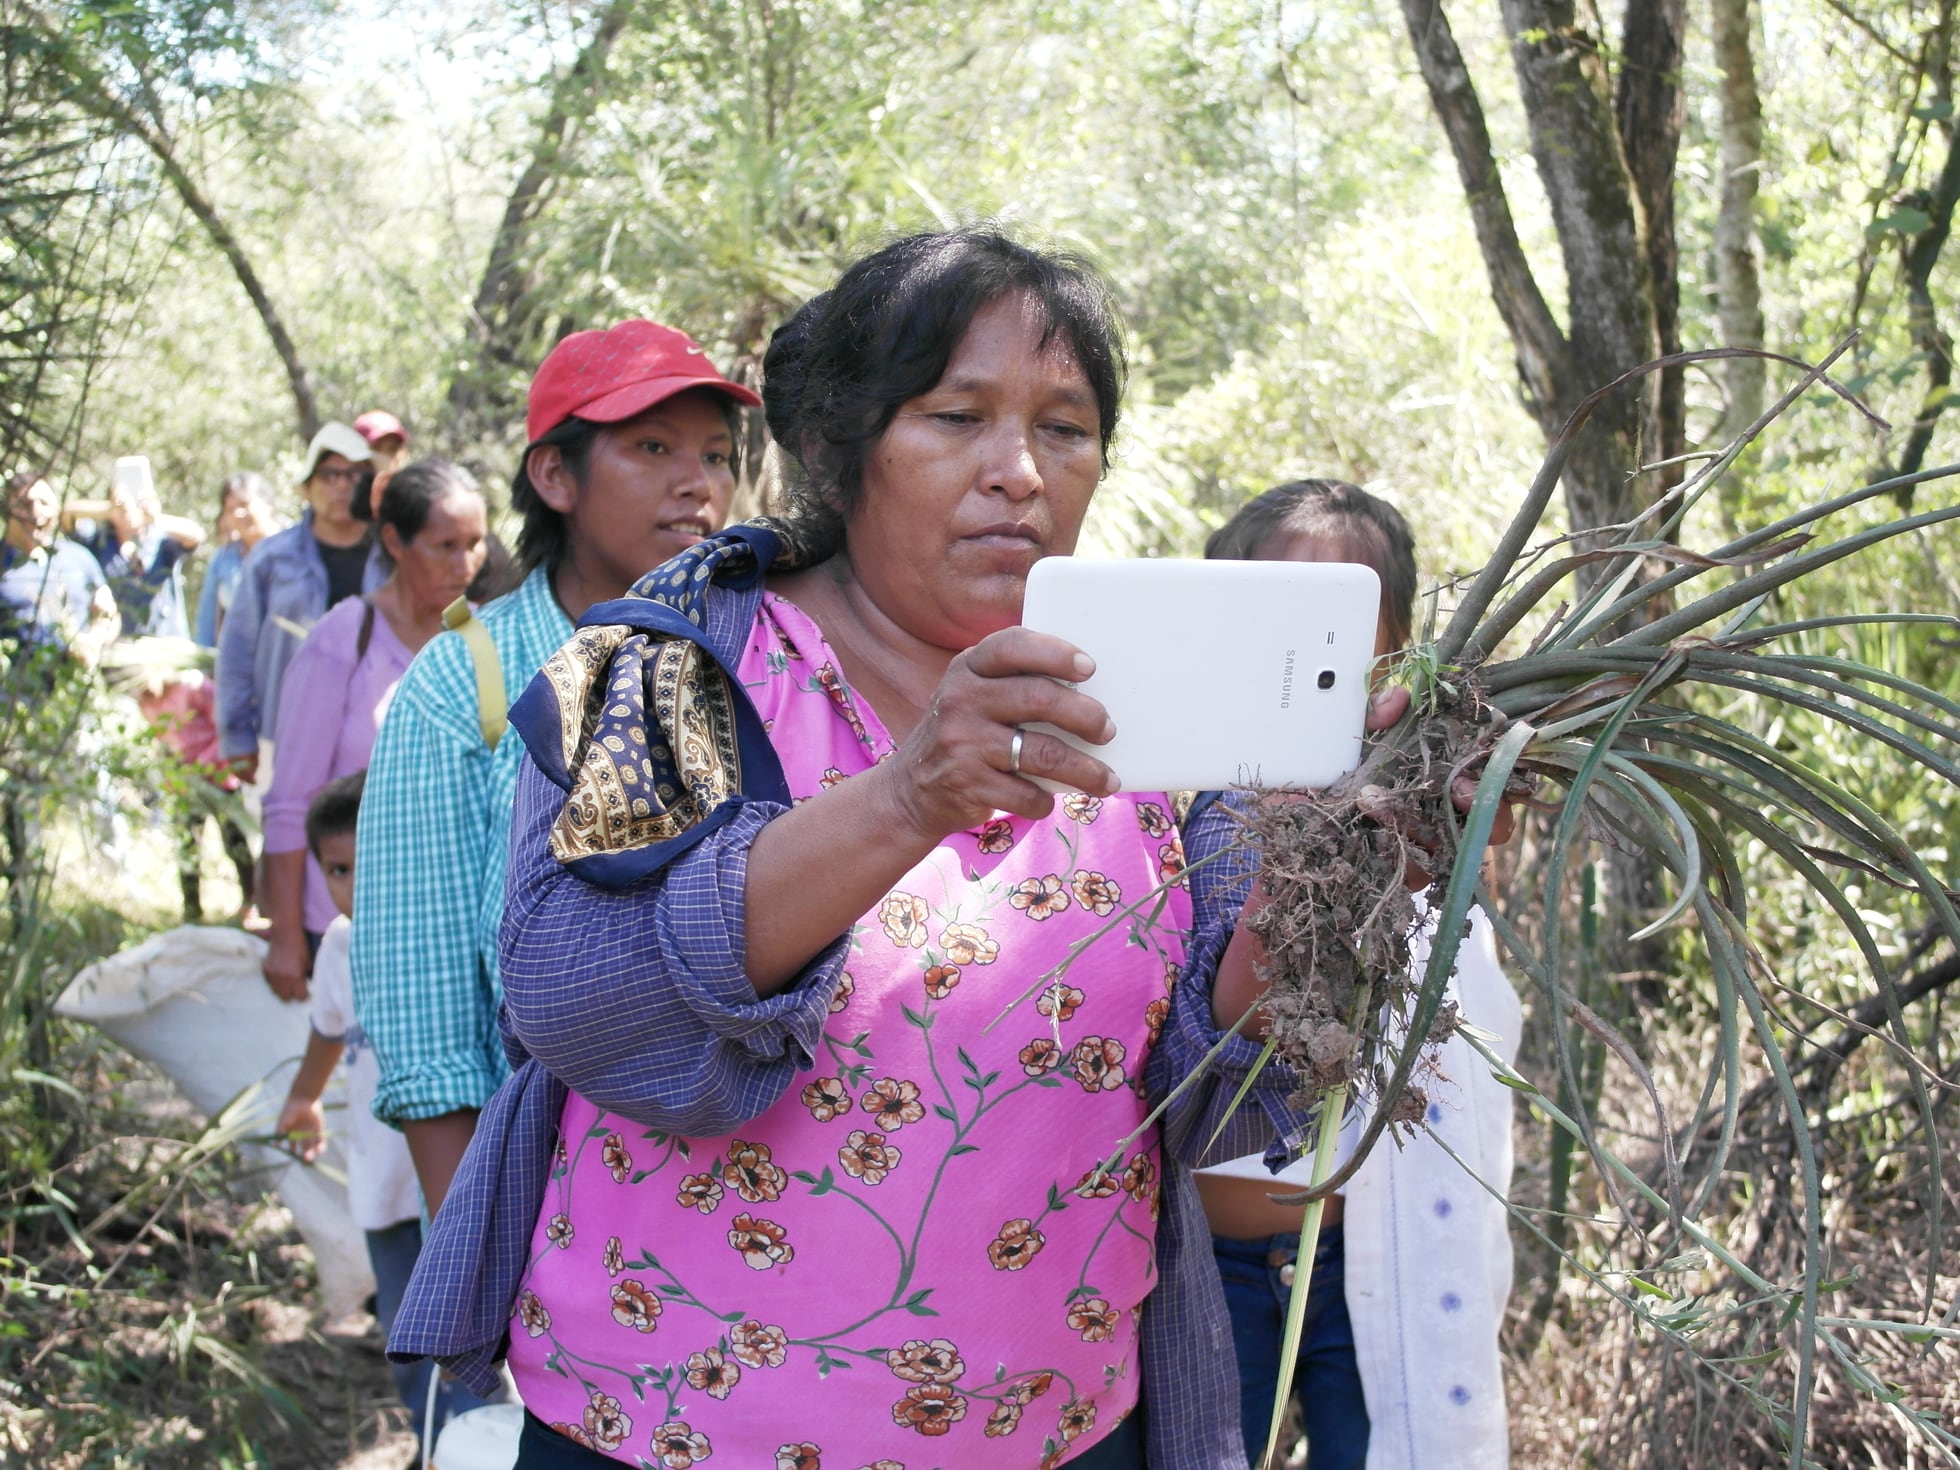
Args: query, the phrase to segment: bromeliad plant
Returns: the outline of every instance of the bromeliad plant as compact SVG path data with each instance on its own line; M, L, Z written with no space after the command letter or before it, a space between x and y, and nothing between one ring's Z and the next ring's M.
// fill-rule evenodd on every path
M1807 887L1854 939L1896 1045L1911 1048L1893 969L1851 894L1848 876L1912 891L1949 943L1960 946L1952 888L1843 776L1822 772L1716 710L1712 693L1837 722L1868 742L1873 760L1907 763L1933 789L1960 797L1960 705L1894 671L1813 651L1817 631L1883 624L1960 626L1954 618L1882 610L1778 621L1779 594L1825 567L1888 540L1960 519L1960 503L1837 532L1846 511L1960 472L1958 465L1858 487L1698 554L1676 543L1687 515L1769 423L1824 377L1827 363L1808 372L1759 423L1633 523L1598 534L1584 550L1561 538L1533 547L1577 431L1605 388L1574 412L1489 562L1468 584L1442 631L1404 660L1414 706L1346 781L1322 793L1263 804L1248 826L1270 902L1249 921L1271 954L1269 1055L1292 1066L1319 1121L1300 1255L1311 1260L1321 1208L1392 1125L1421 1126L1424 1058L1458 1029L1496 1072L1584 1146L1613 1197L1665 1211L1677 1238L1719 1265L1737 1297L1778 1306L1795 1360L1793 1394L1773 1396L1761 1372L1780 1352L1704 1364L1784 1426L1793 1467L1802 1465L1820 1353L1851 1386L1880 1398L1953 1464L1960 1437L1880 1383L1850 1335L1868 1331L1960 1338L1931 1315L1935 1253L1918 1322L1822 1316L1823 1192L1806 1112L1765 994L1775 981L1750 932L1751 904L1738 843L1759 843ZM1596 840L1645 857L1672 894L1626 941L1666 938L1712 979L1720 1032L1698 1109L1679 1137L1712 1139L1684 1178L1674 1126L1631 1046L1572 993L1565 927L1574 870ZM1802 1184L1802 1279L1769 1281L1701 1219L1735 1142L1748 1037L1782 1102ZM1469 908L1478 901L1542 999L1562 1081L1554 1098L1502 1062L1444 1000ZM1657 1113L1660 1163L1639 1169L1608 1151L1576 1097L1574 1027L1604 1041L1647 1085ZM1481 884L1482 856L1502 804L1522 798L1545 811L1549 832L1529 924L1510 922ZM1658 1331L1689 1348L1702 1319L1678 1304L1662 1311L1638 1287L1564 1258ZM1430 863L1433 942L1420 974L1409 971L1414 908L1402 878L1411 861ZM1332 1167L1340 1119L1351 1098L1367 1099L1367 1122L1347 1163ZM1297 1273L1278 1381L1290 1385L1310 1272ZM1933 1138L1933 1098L1917 1066L1911 1088L1927 1138ZM1463 775L1480 777L1468 814L1454 810L1451 787ZM1936 1146L1928 1207L1937 1242L1942 1191ZM1266 1463L1275 1464L1281 1405L1276 1405ZM1523 652L1506 653L1527 624L1535 627ZM1568 602L1559 591L1578 573L1583 589Z

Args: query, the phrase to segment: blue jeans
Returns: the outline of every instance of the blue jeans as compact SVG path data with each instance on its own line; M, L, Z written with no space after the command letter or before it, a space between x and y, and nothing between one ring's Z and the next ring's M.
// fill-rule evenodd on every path
M554 1430L527 1410L515 1470L610 1470L620 1462L581 1446ZM1079 1458L1067 1462L1068 1470L1144 1470L1146 1460L1141 1403L1116 1429Z
M408 1220L383 1229L365 1231L367 1250L376 1283L376 1312L385 1345L423 1243L421 1221ZM417 1438L422 1437L431 1374L439 1372L438 1364L426 1359L412 1364L389 1363L389 1369L402 1400L409 1411ZM450 1418L491 1401L479 1398L458 1382L447 1381L437 1389L436 1429Z
M1308 1447L1308 1470L1365 1470L1369 1425L1344 1292L1344 1238L1341 1224L1324 1227L1317 1246L1292 1391L1302 1410ZM1257 1467L1265 1448L1277 1390L1286 1311L1291 1288L1281 1277L1296 1263L1299 1236L1277 1235L1265 1240L1239 1241L1213 1236L1214 1251L1223 1282L1238 1363L1242 1425L1250 1464Z

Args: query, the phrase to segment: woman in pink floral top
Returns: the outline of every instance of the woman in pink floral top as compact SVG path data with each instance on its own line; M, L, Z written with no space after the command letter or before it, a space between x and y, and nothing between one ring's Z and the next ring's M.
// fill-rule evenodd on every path
M765 398L774 437L807 471L793 520L737 526L648 574L626 599L596 606L511 712L529 755L519 782L501 960L513 1076L485 1111L389 1344L395 1357L439 1356L468 1383L488 1383L506 1352L528 1410L521 1470L631 1465L779 1470L1244 1470L1225 1308L1186 1168L1216 1146L1228 1158L1302 1122L1283 1106L1288 1080L1268 1072L1228 1128L1221 1120L1255 1056L1257 954L1233 926L1246 871L1186 860L1163 794L1122 792L1103 763L1025 725L1053 724L1098 744L1114 733L1101 706L1069 686L1092 670L1078 649L1018 627L1025 579L1036 559L1073 550L1116 423L1123 359L1107 291L1090 269L979 228L903 239L854 266L771 344ZM1219 1063L1150 1129L1149 1109L1210 1052ZM1193 816L1190 840L1220 852L1231 823Z

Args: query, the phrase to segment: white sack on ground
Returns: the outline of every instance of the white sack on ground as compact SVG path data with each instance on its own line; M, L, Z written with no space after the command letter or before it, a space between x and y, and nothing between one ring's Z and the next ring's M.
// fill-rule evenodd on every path
M260 1084L247 1133L269 1136L309 1033L307 1006L278 1001L260 976L265 942L238 929L184 925L89 967L76 976L55 1004L59 1014L95 1025L127 1050L163 1070L191 1104L209 1119L254 1084ZM250 1183L275 1187L317 1260L322 1308L332 1318L358 1308L374 1288L363 1235L350 1215L344 1186L318 1167L303 1165L280 1148L248 1143L239 1150L253 1173ZM319 1163L344 1179L344 1085L337 1074L324 1099L332 1139Z

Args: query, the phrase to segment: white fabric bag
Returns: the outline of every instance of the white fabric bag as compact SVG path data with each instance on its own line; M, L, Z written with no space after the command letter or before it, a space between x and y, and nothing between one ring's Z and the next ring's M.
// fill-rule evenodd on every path
M260 970L266 947L263 940L234 928L182 926L83 969L56 1000L57 1013L94 1025L131 1053L157 1066L208 1119L256 1084L247 1133L270 1136L309 1034L307 1006L282 1002L268 990ZM276 1189L317 1261L321 1309L332 1319L359 1308L375 1288L362 1232L351 1218L345 1188L345 1085L338 1068L322 1102L329 1119L329 1142L316 1167L303 1164L280 1147L248 1142L239 1150L253 1170L250 1182Z

